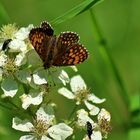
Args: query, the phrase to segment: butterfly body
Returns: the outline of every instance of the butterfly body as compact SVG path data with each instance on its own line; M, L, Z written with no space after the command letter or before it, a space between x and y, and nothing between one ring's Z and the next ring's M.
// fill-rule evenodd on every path
M44 68L48 68L52 66L69 66L78 64L84 61L88 57L88 53L86 49L80 44L78 43L79 39L79 37L76 33L70 32L62 32L59 36L53 35L53 30L49 23L45 22L43 22L40 27L34 28L30 31L29 38L29 39L31 42L37 53L38 53L44 64Z

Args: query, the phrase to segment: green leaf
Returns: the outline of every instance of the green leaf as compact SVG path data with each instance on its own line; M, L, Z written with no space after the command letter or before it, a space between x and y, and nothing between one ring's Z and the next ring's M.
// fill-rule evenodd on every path
M51 23L57 25L55 24L59 24L63 22L76 16L84 12L89 9L93 6L94 6L100 2L104 1L102 0L86 0L84 1L75 7L68 11L62 15L51 21Z
M9 17L7 12L2 4L0 2L0 24L3 24L8 22L9 20L10 22L10 17Z

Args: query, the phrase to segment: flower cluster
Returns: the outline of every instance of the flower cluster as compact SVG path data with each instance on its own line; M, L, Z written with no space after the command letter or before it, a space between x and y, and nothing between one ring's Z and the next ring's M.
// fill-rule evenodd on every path
M64 140L69 137L71 138L75 136L75 128L83 129L85 133L85 136L83 136L83 140L101 140L102 138L106 138L111 129L110 122L111 118L110 114L106 109L98 107L98 104L104 103L105 99L101 99L96 96L92 93L90 88L88 88L84 80L80 75L76 75L69 79L67 72L60 68L49 68L49 70L45 70L41 60L33 48L28 38L30 31L33 27L33 25L30 25L27 27L18 28L15 24L10 24L2 27L0 33L0 75L1 89L3 93L1 95L0 102L3 104L12 104L11 111L16 112L18 117L14 116L12 123L12 128L23 132L27 132L28 134L20 137L20 140ZM52 98L49 99L49 95L53 90L57 88L56 84L60 84L64 86L55 91L69 99L74 101L76 107L68 119L58 119L55 115L55 110L58 106L52 100ZM72 69L76 72L79 70L73 65ZM66 88L69 83L71 90ZM14 98L19 101L12 100Z

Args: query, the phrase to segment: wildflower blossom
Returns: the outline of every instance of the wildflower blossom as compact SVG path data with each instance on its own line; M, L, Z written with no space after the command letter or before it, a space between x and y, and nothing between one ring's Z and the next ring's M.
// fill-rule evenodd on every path
M77 125L84 128L85 126L87 127L86 130L89 127L86 125L90 124L91 125L90 128L91 129L89 134L87 130L87 135L82 139L85 140L101 140L103 138L107 138L108 133L111 131L110 121L111 117L109 112L104 109L101 109L101 110L97 117L98 122L94 122L88 115L88 112L87 112L83 109L79 110L77 112L77 119L78 117Z
M59 93L64 96L68 98L69 99L71 99L76 100L76 104L78 105L82 103L84 103L89 110L90 110L90 114L93 115L94 115L98 114L99 110L99 108L92 104L93 103L94 103L98 104L103 102L106 100L104 99L100 99L97 97L92 93L90 91L87 87L84 81L80 75L78 75L73 77L72 76L70 83L71 88L72 92L67 89L68 88L63 87L58 90ZM93 102L91 103L89 102Z
M24 94L21 96L20 96L22 103L22 108L27 109L31 104L34 105L40 105L38 104L42 103L43 99L43 92L40 92L35 90L31 90L29 94Z
M61 123L54 125L55 116L53 115L47 114L46 110L42 107L36 112L36 120L32 121L34 122L32 123L26 120L22 120L18 118L13 118L12 128L25 132L29 132L29 135L22 136L21 135L20 140L29 140L33 139L48 140L53 140L51 139L58 140L64 140L73 133L73 132L72 128L65 124L66 123Z
M91 132L92 130L91 137L90 135L91 140L101 140L102 138L102 136L100 130L96 131L95 132L93 128L95 128L96 124L88 115L89 115L88 112L83 109L81 109L77 111L77 116L78 120L77 125L83 128L85 128L87 124L88 121L91 125L92 129ZM90 140L88 135L87 135L82 139L85 140Z

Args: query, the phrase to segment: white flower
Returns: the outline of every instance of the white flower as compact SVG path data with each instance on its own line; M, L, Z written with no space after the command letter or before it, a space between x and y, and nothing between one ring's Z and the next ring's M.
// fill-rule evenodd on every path
M25 39L27 39L30 31L33 27L33 25L29 25L29 26L25 28L25 27L20 28L14 35L14 37L13 37L11 42L9 44L10 51L15 52L22 52L26 53L27 51L27 44L25 43Z
M86 119L81 119L86 122L87 122L87 126L86 124L87 131L87 135L84 138L83 140L102 140L102 138L107 138L108 133L112 130L111 129L110 123L111 117L110 113L106 110L105 109L101 109L100 113L98 114L97 119L98 122L96 123L91 123L93 122L88 119L87 120L87 121L86 120ZM81 120L80 116L79 118L80 115L78 115L78 123L80 119ZM80 114L84 116L84 115L85 114L80 113L82 112L82 111L78 114ZM87 119L88 117L86 115ZM84 117L82 117L84 118L86 117Z
M10 51L13 52L26 52L27 48L27 46L24 41L17 39L13 39L9 44Z
M77 111L77 115L78 121L77 122L78 126L83 127L85 127L87 122L91 122L89 123L94 124L94 121L88 116L88 112L83 109L81 109Z
M0 53L0 62L1 74L4 75L8 76L11 75L15 74L18 70L19 72L19 67L24 64L26 63L26 58L24 54L20 53L19 54L14 57L16 58L11 58L6 55L2 50Z
M15 34L15 38L20 39L18 40L23 40L27 39L31 29L34 27L31 23L28 27L23 27L18 30Z
M72 76L70 83L70 85L72 92L67 89L68 88L63 87L58 90L59 93L64 96L68 98L69 99L75 99L77 101L76 104L79 104L83 102L90 111L90 114L93 115L97 115L99 112L99 108L92 104L92 103L96 103L97 104L101 103L105 101L105 99L100 99L97 97L87 89L87 87L84 81L80 75L78 75L73 77Z
M97 117L98 121L98 128L99 126L101 133L102 131L102 136L105 138L107 138L108 132L109 134L112 129L111 124L110 126L111 117L110 113L105 109L103 109L105 108L101 109L100 113L98 115L98 119Z
M14 24L13 25L9 24L10 25L3 26L2 30L1 28L2 31L0 33L1 33L0 35L3 40L4 41L8 39L12 39L11 40L8 45L9 51L12 52L22 52L26 53L27 51L27 44L25 40L26 38L27 40L30 31L33 27L33 25L29 25L29 26L25 28L26 27L23 27L18 30Z
M110 114L106 109L102 108L98 115L98 121L102 121L100 120L104 119L109 122L110 122L111 118L111 115Z
M22 103L22 108L27 109L31 104L36 105L38 105L42 103L43 99L43 92L38 93L37 91L32 90L32 92L31 90L29 94L24 94L21 96L20 96Z
M101 140L102 138L101 132L98 130L94 131L94 127L95 128L97 124L95 123L94 122L88 115L88 112L87 112L83 109L79 110L78 109L77 114L78 121L77 124L78 126L83 127L85 128L86 126L87 135L82 139L85 140ZM90 134L88 134L88 131L90 131ZM88 126L90 123L90 127Z
M29 135L21 136L20 140L38 140L36 139L45 140L53 140L51 139L58 140L64 140L73 133L73 129L67 125L63 123L60 123L56 125L54 125L53 126L55 117L54 115L50 115L46 113L45 109L41 107L36 113L36 119L33 124L30 122L26 120L21 120L18 118L13 118L12 127L13 128L17 130L19 130L25 132L30 132L30 134Z

